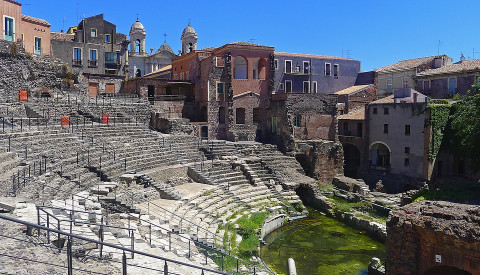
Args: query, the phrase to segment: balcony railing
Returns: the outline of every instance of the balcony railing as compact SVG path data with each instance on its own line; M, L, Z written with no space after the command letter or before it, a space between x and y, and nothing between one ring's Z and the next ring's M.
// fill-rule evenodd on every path
M98 61L96 60L89 60L88 63L89 67L97 67L98 65Z
M73 66L82 66L82 60L73 60Z

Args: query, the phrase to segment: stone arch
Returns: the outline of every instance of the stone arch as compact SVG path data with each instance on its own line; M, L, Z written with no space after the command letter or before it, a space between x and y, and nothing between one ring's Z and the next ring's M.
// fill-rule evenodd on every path
M234 79L248 79L248 63L246 58L242 56L236 56L234 59L234 67L233 65L234 71Z
M385 143L380 141L376 141L371 144L369 148L369 159L370 165L376 167L384 169L388 169L390 167L391 161L391 150L389 146Z
M345 176L353 178L357 178L358 177L358 173L361 165L361 153L360 149L356 146L352 144L348 143L344 144L343 143L344 157L344 172Z
M135 52L137 53L141 53L142 51L142 44L140 39L137 39L135 42Z
M471 273L462 269L456 267L448 266L436 266L425 272L425 275L472 275Z
M266 58L261 58L258 63L258 78L263 80L266 79L266 73L268 61Z

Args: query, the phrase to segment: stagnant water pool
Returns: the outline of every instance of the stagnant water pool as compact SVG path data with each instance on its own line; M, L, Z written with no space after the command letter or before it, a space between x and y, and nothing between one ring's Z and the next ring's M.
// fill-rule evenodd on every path
M322 213L311 208L309 208L310 215L306 218L297 220L271 233L265 238L266 244L261 250L261 258L278 274L288 274L287 269L287 262L290 257L295 259L298 275L323 274L331 275L342 274L367 274L367 267L372 257L377 257L384 261L385 259L385 249L384 244L380 243L365 235L365 232L353 229L340 222L326 216Z

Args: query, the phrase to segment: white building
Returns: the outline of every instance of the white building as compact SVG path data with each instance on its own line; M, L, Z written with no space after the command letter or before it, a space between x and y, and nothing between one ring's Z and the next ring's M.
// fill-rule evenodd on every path
M146 52L145 45L146 32L144 26L137 20L131 27L129 35L130 37L129 69L129 78L140 77L157 70L163 67L171 64L171 59L177 56L166 42L154 53L152 48L149 53Z

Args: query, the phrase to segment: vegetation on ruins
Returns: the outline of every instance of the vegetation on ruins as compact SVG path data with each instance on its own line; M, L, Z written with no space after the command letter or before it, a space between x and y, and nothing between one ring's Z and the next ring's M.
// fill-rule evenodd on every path
M461 182L456 182L456 183L445 185L437 189L425 189L421 190L415 194L412 198L414 202L418 202L426 200L442 200L463 203L480 204L480 185L476 184L472 184Z
M426 126L432 126L432 140L429 148L428 149L428 158L430 161L434 161L439 151L442 144L445 129L449 120L450 115L451 105L448 104L448 100L444 101L436 100L431 102L427 108L430 110L430 118L426 122Z

